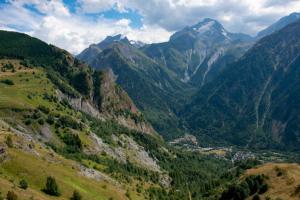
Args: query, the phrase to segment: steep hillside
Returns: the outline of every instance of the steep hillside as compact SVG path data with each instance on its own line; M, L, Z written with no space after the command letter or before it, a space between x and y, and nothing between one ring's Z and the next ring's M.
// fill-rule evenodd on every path
M292 200L296 200L300 198L300 187L299 183L300 179L300 168L299 164L277 163L269 163L264 165L263 165L253 169L247 170L246 175L252 175L263 174L268 177L267 182L269 188L265 194L261 195L261 198L278 199Z
M74 190L78 190L84 199L96 199L102 200L111 198L118 199L125 199L126 188L125 188L119 184L113 179L104 174L88 168L75 162L75 161L68 160L58 155L33 139L28 135L16 133L7 130L7 127L1 127L0 134L1 153L0 158L1 165L0 169L1 173L0 178L0 190L3 196L9 191L14 191L20 199L35 199L48 200L54 198L41 191L45 186L47 177L51 176L56 179L61 194L59 199L70 199ZM22 180L26 180L28 187L26 190L19 188L19 182ZM5 142L9 136L12 138L12 147L8 147Z
M136 108L134 104L124 91L114 83L114 79L109 71L105 72L96 72L94 71L86 65L73 58L68 52L47 44L39 40L23 34L1 31L0 34L0 56L3 58L12 58L23 59L20 63L21 67L30 68L35 66L44 68L48 78L55 84L59 92L61 92L60 96L68 99L74 108L85 112L92 113L93 116L99 118L110 118L108 119L118 118L120 123L126 126L126 121L128 121L128 127L141 131L145 131L149 133L155 133L150 124L147 123L140 112ZM5 67L11 63L3 61L2 64L2 68L5 72Z
M118 123L111 121L107 118L103 121L92 118L86 118L85 114L72 109L66 98L61 98L61 93L57 93L57 87L50 82L42 68L22 68L18 60L8 60L15 68L14 72L9 71L1 72L0 77L1 86L0 91L1 96L0 101L1 135L1 148L5 153L2 157L0 170L2 170L1 189L2 193L12 190L24 198L32 196L44 199L51 198L41 191L45 183L47 176L55 176L62 193L62 199L69 199L74 189L78 190L83 197L89 199L127 199L126 194L134 196L138 194L134 191L135 186L131 185L127 188L123 185L122 180L117 174L121 173L123 177L126 173L119 170L129 163L133 163L131 169L149 171L149 177L153 174L157 175L163 173L154 159L146 152L144 148L135 142L130 136L122 135L128 129L118 128ZM24 191L14 187L22 178L28 180L30 191ZM12 138L12 147L6 142L9 134ZM139 195L136 199L144 199L143 195ZM69 157L75 161L64 159ZM114 179L112 173L116 173ZM15 180L11 184L9 180ZM9 79L11 84L7 84Z
M298 131L299 117L298 105L299 83L299 61L300 43L298 35L300 34L300 22L298 21L271 35L262 39L243 56L240 60L233 64L212 83L200 90L197 95L183 113L182 116L186 118L188 123L198 136L207 136L217 142L224 142L228 141L235 144L263 148L272 148L299 149L299 135Z

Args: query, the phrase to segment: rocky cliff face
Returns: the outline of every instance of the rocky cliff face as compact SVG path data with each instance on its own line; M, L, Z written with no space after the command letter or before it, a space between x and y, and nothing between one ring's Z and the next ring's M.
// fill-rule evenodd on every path
M224 66L238 58L252 45L253 38L247 35L228 32L220 23L212 19L205 19L194 26L187 27L182 30L177 32L171 36L169 42L160 44L154 44L144 48L144 52L150 57L154 59L161 64L166 66L176 74L176 75L182 82L194 84L201 87L222 71Z
M100 93L100 97L92 97L92 99L87 99L81 96L77 97L73 97L69 95L65 94L59 90L57 90L57 94L60 100L64 99L75 109L83 112L101 120L116 120L119 124L131 129L149 134L155 134L155 131L152 127L144 118L142 114L136 107L124 90L118 86L115 82L116 78L111 69L106 71L99 74L100 77L99 88Z

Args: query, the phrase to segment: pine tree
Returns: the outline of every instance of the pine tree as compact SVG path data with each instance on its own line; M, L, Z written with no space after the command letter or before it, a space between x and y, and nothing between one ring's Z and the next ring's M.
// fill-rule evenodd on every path
M13 142L12 137L13 136L9 135L6 137L6 141L5 142L9 148L12 148L13 146Z
M24 180L24 179L20 181L19 186L21 188L25 190L28 188L28 184L26 180Z
M75 190L73 193L73 196L69 199L72 200L82 200L82 197L79 192Z
M9 200L17 200L18 198L16 194L12 191L8 191L6 199Z
M54 177L49 176L48 178L47 176L46 186L43 190L45 193L53 196L60 196L60 192L59 191L58 186Z

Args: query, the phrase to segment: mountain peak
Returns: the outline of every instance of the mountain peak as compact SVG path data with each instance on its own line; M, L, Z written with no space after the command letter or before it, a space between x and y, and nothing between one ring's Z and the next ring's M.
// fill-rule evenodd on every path
M227 42L233 39L234 38L231 38L232 34L227 31L218 21L210 18L204 18L203 20L196 24L191 26L189 26L178 32L177 32L171 36L170 40L174 41L175 40L179 38L181 38L178 40L182 40L184 36L184 38L190 38L191 41L197 40L208 41L208 40L212 42L215 41L223 42Z
M195 31L199 33L204 33L211 30L219 30L224 31L222 30L226 31L225 30L221 24L217 21L213 19L209 18L206 18L204 19L200 22L195 25L194 24L191 28Z
M114 36L108 36L102 41L117 41L126 40L127 39L128 40L126 36L122 34L118 34Z
M294 12L290 14L289 17L294 17L298 19L300 19L300 13L296 12Z
M102 50L106 48L110 45L115 42L122 42L128 44L130 43L128 39L125 35L119 34L118 35L112 36L108 36L102 41L98 44L97 45L98 47L102 49Z

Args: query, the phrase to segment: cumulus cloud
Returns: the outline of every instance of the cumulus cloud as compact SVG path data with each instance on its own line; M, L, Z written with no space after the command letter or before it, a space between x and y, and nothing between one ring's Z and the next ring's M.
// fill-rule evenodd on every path
M145 23L152 24L157 24L171 31L177 30L189 24L190 25L196 23L201 19L207 17L213 18L219 20L228 29L233 32L242 32L250 34L255 34L260 29L264 28L272 23L279 18L293 12L300 10L300 1L289 0L285 0L285 4L282 0L242 0L244 1L236 0L209 0L205 1L199 0L168 0L164 1L150 0L144 2L136 0L138 1L130 1L128 5L133 6L140 11L145 18Z
M300 0L188 0L149 0L145 1L137 0L78 0L71 5L73 10L61 0L6 0L11 3L0 6L0 29L21 31L68 50L73 53L77 54L92 43L98 43L108 35L123 34L127 35L129 39L138 40L149 43L166 41L173 32L183 28L186 26L194 24L207 17L217 19L231 32L241 32L254 35L260 30L277 20L281 17L300 10ZM142 26L134 29L131 25L131 20L127 18L106 18L100 13L113 9L121 13L126 13L133 11L137 13L141 16Z
M135 0L110 0L111 5L117 4L123 6L121 7L136 9L144 18L144 23L149 25L156 24L170 31L175 31L184 27L198 22L202 19L208 17L216 19L223 23L225 27L234 32L242 32L251 34L255 34L259 30L265 27L279 18L292 12L299 11L300 9L300 0L217 0L149 0L145 1ZM101 0L89 0L87 1L81 0L81 6L88 7L90 1L97 2L101 2ZM87 9L86 12L90 12Z
M145 25L138 29L130 28L130 20L126 19L119 19L117 20L109 19L99 16L96 20L92 20L89 18L79 14L74 13L70 13L66 6L62 2L57 0L53 1L45 1L31 0L27 1L11 1L11 3L0 10L0 30L21 31L26 33L62 48L66 49L76 55L91 44L99 42L109 35L115 35L120 33L126 35L131 39L138 40L149 43L167 41L171 33L160 27L155 25L146 26ZM40 15L35 12L31 12L23 6L28 3L33 4L37 10L45 15Z

